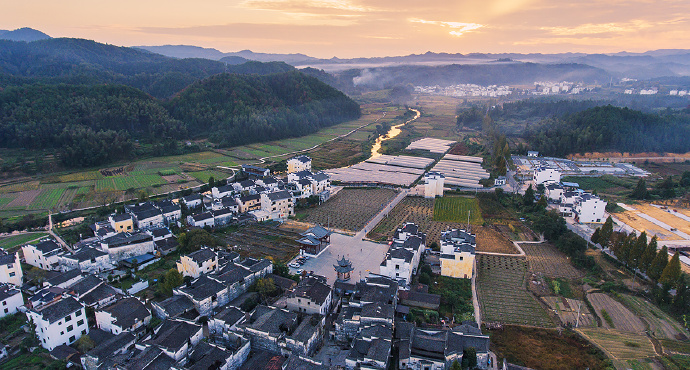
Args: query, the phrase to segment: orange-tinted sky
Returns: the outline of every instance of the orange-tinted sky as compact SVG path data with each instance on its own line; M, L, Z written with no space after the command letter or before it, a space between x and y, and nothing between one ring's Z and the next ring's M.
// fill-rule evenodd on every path
M41 30L55 37L78 37L125 46L142 45L183 44L211 47L227 52L248 49L258 52L293 53L299 52L318 57L365 57L422 53L427 51L459 53L482 52L591 52L643 51L666 48L688 48L690 44L690 0L371 0L117 0L23 0L3 2L0 29L13 29L27 26Z

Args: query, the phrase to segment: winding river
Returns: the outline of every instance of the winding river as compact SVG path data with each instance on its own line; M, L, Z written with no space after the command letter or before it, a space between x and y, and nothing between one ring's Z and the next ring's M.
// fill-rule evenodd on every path
M371 155L370 159L378 157L382 155L379 151L381 148L383 141L391 139L395 137L401 133L401 127L419 118L421 114L418 110L411 108L407 108L410 110L415 112L415 116L409 120L405 122L391 127L391 129L385 134L378 137L372 147L371 151Z

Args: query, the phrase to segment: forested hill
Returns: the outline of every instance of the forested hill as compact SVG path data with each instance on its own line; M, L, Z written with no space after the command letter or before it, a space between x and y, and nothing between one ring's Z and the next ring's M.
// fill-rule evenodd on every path
M525 134L531 149L539 151L545 155L562 156L573 153L614 151L625 152L690 152L690 113L687 109L682 112L667 115L649 114L634 110L607 105L588 109L559 119L549 119L535 125L531 125Z
M359 106L344 94L312 77L295 71L286 73L263 76L255 76L232 74L221 74L191 85L167 104L173 117L186 123L188 128L202 135L208 135L211 140L225 146L230 146L304 135L331 125L358 118L360 114Z
M139 90L124 85L54 85L34 84L6 87L0 91L0 147L11 148L44 149L52 148L67 167L83 167L101 165L120 159L130 159L139 154L176 154L178 139L206 137L223 146L279 139L312 133L321 128L359 117L359 105L340 92L314 78L293 71L263 76L254 75L220 74L192 85L171 101L161 101Z
M27 42L17 42L6 40L0 40L0 88L39 82L46 84L68 83L73 84L92 84L115 83L134 87L158 98L169 98L193 82L224 72L250 74L267 74L285 72L296 68L280 62L262 63L253 61L236 65L205 59L176 59L142 50L99 43L90 40L67 38L56 38Z

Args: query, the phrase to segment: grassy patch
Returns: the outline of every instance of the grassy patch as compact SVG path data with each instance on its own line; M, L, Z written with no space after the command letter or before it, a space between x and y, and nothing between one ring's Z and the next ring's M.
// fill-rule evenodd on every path
M61 188L56 189L48 189L44 190L34 198L28 208L38 210L48 210L54 208L57 204L65 189Z
M478 203L476 198L454 197L443 197L436 200L434 206L433 221L467 223L468 217L471 224L480 225L484 223Z
M501 330L488 331L491 338L491 350L495 352L500 360L505 358L511 363L536 369L604 369L610 366L610 361L606 359L605 354L573 332L566 331L559 335L556 330L532 328L507 325Z
M601 313L604 319L609 325L610 327L615 328L614 322L613 321L609 313L604 309L603 310L602 308Z
M442 316L449 316L453 314L459 318L461 317L474 316L474 310L472 302L471 279L458 279L445 276L433 276L434 283L430 284L429 293L433 294L437 294L441 296L441 304L440 311Z
M4 238L0 239L0 248L5 249L11 249L15 247L20 246L34 240L47 236L49 234L42 232L36 232L38 233L22 234L9 236Z
M188 174L203 183L208 183L210 177L214 177L215 181L216 180L224 179L230 176L230 174L224 172L216 171L198 171L194 172L189 172Z

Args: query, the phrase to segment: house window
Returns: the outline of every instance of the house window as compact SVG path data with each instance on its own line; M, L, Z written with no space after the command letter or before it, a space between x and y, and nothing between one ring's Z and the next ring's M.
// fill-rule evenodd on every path
M82 312L81 311L77 311L76 313L75 311L75 316L80 316Z
M65 317L65 323L70 320L71 320L71 318L69 314Z
M298 298L298 303L301 303L301 299Z
M71 336L69 339L70 342L74 342L76 339L76 337L75 336Z
M6 306L7 305L7 301L3 301L3 306Z
M8 269L12 269L13 268L13 264L8 264Z
M68 333L69 332L73 330L73 325L69 325L67 328Z
M15 272L10 272L9 275L10 277L14 277L16 275Z
M8 313L9 312L8 308L5 308L4 311L4 313Z
M395 267L397 271L399 269L399 265L396 264L396 267Z
M83 331L82 329L82 335L85 335L87 333L85 328Z
M83 325L84 321L83 318L81 321L80 319L77 323L77 326L79 326Z

